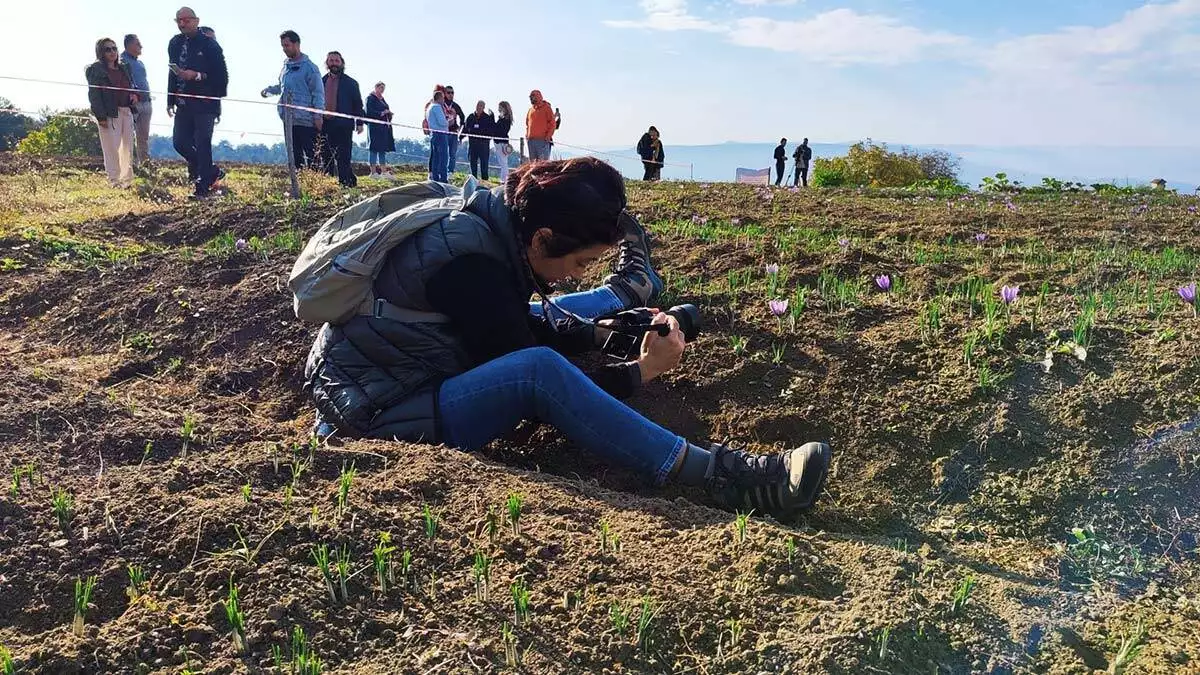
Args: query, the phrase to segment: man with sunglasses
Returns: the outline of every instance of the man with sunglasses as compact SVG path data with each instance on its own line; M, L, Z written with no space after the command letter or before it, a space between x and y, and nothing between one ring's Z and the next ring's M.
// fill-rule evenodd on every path
M175 149L188 163L189 179L194 183L194 198L204 198L208 196L214 183L220 179L222 172L214 166L212 159L212 138L215 121L220 114L220 99L227 94L228 74L223 53L219 44L199 30L199 19L190 7L182 7L177 11L175 20L181 34L172 38L168 46L169 65L167 113L174 118L173 141Z

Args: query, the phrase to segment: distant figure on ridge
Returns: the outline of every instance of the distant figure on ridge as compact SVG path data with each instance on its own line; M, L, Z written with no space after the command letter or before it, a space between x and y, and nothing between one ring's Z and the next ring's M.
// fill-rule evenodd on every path
M494 150L497 157L500 170L499 180L501 185L507 182L509 171L508 159L513 150L508 136L513 123L513 113L510 103L502 100L497 107L498 116L492 134L494 138Z
M786 160L786 147L787 139L782 137L780 144L775 148L774 155L776 170L776 178L775 185L780 186L783 179Z
M430 180L444 183L448 181L447 165L448 140L450 135L448 131L448 123L444 101L444 89L439 85L435 90L431 101L425 107L425 125L430 135L430 158L429 162Z
M804 187L808 187L807 178L810 163L812 156L812 151L808 144L808 139L804 138L793 154L793 158L795 161L795 173L793 186L799 186L802 181Z
M85 76L89 85L88 94L91 111L97 122L106 173L111 187L128 188L133 180L132 158L134 137L133 107L137 105L139 98L137 94L117 89L133 89L129 64L120 62L116 43L107 37L95 43L96 61L86 68Z
M386 124L372 124L368 126L369 144L369 161L372 177L392 179L395 178L387 167L386 153L395 151L394 131L391 125L393 114L383 96L386 85L381 81L376 83L373 92L367 96L365 106L366 117L380 120Z
M468 134L468 152L470 167L472 175L485 181L489 180L489 167L493 130L495 126L495 118L491 112L486 112L486 104L482 99L476 102L475 110L466 119L461 134Z
M556 123L552 106L544 100L540 91L535 89L531 91L529 98L531 105L526 117L528 148L530 160L549 160Z
M644 181L656 181L661 179L661 171L665 157L658 129L654 126L650 126L647 132L643 134L637 146L637 151L644 164Z
M190 7L181 7L175 15L180 34L173 37L167 46L170 68L168 79L167 115L174 118L173 143L176 150L187 162L189 179L194 185L193 198L201 199L208 196L213 186L223 176L223 172L214 165L212 159L212 140L213 128L220 113L220 99L227 94L228 73L222 50L217 42L200 32L198 17ZM195 98L191 96L203 96L212 98Z
M134 107L135 137L135 165L145 165L149 160L149 142L152 107L146 67L139 59L144 49L136 33L124 36L124 50L120 58L122 63L128 66L134 88L138 89L138 101Z
M260 92L263 98L273 95L280 95L279 115L286 125L287 111L284 104L308 108L325 109L324 87L318 67L301 50L300 37L295 31L287 30L279 34L280 44L286 59L278 78L277 84L265 88ZM317 168L315 149L316 136L322 129L324 120L322 114L293 109L291 135L293 150L293 163L297 169L307 166Z
M460 105L454 101L455 92L453 86L447 84L444 88L444 100L443 105L446 110L448 127L450 133L447 137L447 146L448 158L447 175L452 175L456 170L458 150L460 143L459 133L465 120L464 112Z
M357 179L353 171L351 155L353 143L352 133L363 133L363 122L339 116L326 115L321 134L321 153L327 174L338 177L339 183L346 187L356 187ZM326 61L327 74L323 78L326 111L361 117L366 117L359 86L356 80L345 74L345 62L339 51L329 51Z

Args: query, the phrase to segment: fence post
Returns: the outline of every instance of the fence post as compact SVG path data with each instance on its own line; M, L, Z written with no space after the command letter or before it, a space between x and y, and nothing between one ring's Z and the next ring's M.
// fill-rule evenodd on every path
M520 141L520 164L524 164L527 160L526 155L526 151L525 138L521 136Z
M300 189L294 154L296 150L293 145L294 110L291 106L292 102L292 94L289 90L286 97L284 115L285 144L287 159L287 164L290 181L292 199L300 199Z

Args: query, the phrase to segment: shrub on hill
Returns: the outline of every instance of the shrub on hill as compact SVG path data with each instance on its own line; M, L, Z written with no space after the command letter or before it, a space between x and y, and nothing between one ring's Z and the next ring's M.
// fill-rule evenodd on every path
M846 156L816 159L813 168L813 185L821 187L833 187L843 185L869 187L905 187L924 181L956 182L959 160L943 150L919 151L904 147L897 151L890 150L886 143L877 144L869 139L851 145Z

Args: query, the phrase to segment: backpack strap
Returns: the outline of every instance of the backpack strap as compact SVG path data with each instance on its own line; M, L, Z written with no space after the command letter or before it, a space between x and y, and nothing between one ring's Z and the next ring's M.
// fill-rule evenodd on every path
M401 307L393 304L382 298L376 298L373 303L373 310L371 314L374 318L380 318L409 323L448 323L452 320L446 315L435 312L428 312Z

